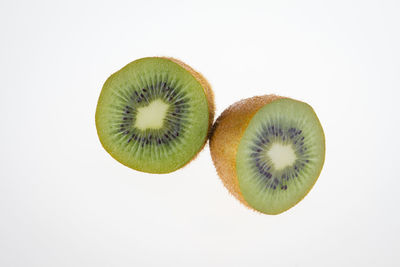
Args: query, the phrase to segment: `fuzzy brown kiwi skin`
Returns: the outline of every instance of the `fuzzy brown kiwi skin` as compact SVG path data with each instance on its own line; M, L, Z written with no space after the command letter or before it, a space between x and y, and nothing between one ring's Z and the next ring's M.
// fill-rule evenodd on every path
M236 197L240 202L250 209L259 213L262 213L249 205L244 198L240 190L238 179L236 172L236 156L239 143L250 121L260 108L276 100L286 98L281 96L273 95L266 95L262 96L257 96L239 101L233 104L223 111L214 124L210 139L210 150L213 162L218 174L224 185L232 195ZM288 209L283 210L278 213L270 214L275 215L281 213L291 208L290 206ZM305 195L307 195L313 186L311 186ZM292 206L292 207L302 200L301 199Z
M245 206L254 210L245 200L240 190L238 180L236 173L236 155L238 146L243 135L250 121L260 108L273 101L282 97L274 95L268 95L266 96L257 96L239 101L233 104L223 111L214 124L210 140L210 150L213 162L218 174L224 185L232 195L238 199Z
M208 117L209 115L208 124L208 129L206 138L203 145L195 155L186 163L182 166L175 170L170 171L166 172L157 172L145 171L146 173L155 174L165 174L173 172L186 166L195 159L198 155L204 148L208 141L211 134L212 127L214 119L215 113L215 108L214 95L211 86L207 80L200 73L196 71L188 65L181 61L175 58L167 57L151 57L154 58L161 58L169 60L181 66L187 71L192 74L193 77L200 83L202 87L207 100L208 108ZM95 119L97 134L99 137L100 142L103 147L114 159L127 167L132 169L132 168L114 156L112 152L108 151L107 147L105 145L100 137L99 129L97 126L98 115L97 108L101 100L101 94L96 107ZM112 80L118 72L116 72L107 79L105 83L106 83ZM141 170L137 170L137 171L145 172ZM144 57L140 59L145 59Z

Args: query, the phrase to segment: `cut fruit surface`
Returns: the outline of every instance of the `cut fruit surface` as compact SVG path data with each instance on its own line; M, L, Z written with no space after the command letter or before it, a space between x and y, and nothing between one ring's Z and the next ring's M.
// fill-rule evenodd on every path
M323 165L325 154L325 142L323 130L318 119L313 110L308 104L291 99L274 96L264 96L244 100L228 108L217 120L210 143L211 152L215 166L225 185L242 203L258 211L269 214L278 214L290 208L300 201L309 191L317 180ZM236 131L233 136L225 137L227 131Z
M175 59L163 58L142 58L131 63L112 75L105 83L100 95L96 111L96 125L98 134L103 147L117 160L127 166L137 170L153 173L167 173L178 169L187 163L204 147L213 118L214 106L211 89L203 77L185 64Z

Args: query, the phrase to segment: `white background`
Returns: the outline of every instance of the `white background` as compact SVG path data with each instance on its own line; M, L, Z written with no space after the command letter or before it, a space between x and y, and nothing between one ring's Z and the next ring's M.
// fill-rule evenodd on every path
M400 26L400 1L198 1L109 1L1 1L0 8L0 266L320 266L400 266L399 166ZM294 208L278 216L261 215L245 208L228 193L217 176L207 146L196 160L181 170L165 175L150 175L131 170L112 159L101 146L97 138L94 117L96 104L102 85L108 76L131 61L145 56L171 56L183 60L208 78L214 89L218 115L232 103L246 97L273 93L302 100L313 106L323 125L326 136L326 161L319 180L308 196Z

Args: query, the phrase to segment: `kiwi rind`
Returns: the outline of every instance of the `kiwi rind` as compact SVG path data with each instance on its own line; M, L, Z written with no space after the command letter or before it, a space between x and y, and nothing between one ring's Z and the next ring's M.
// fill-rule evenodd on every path
M197 82L201 87L205 97L207 104L208 115L206 112L204 116L208 118L208 126L207 133L209 133L211 129L214 116L214 100L211 87L204 77L199 73L195 71L187 65L180 61L176 59L163 57L149 57L147 58L142 58L134 61L128 64L120 70L115 73L108 78L103 87L103 89L115 80L120 79L118 74L125 71L132 64L136 62L143 62L149 59L158 59L167 60L171 62L171 64L176 64L177 67L182 69L190 74ZM165 169L159 168L155 170L150 169L147 167L143 168L140 166L129 164L116 153L115 149L111 147L104 140L105 133L104 132L104 125L101 127L99 127L101 119L99 118L102 116L99 111L100 104L105 101L105 97L102 89L98 102L96 112L96 123L97 133L99 137L100 141L102 145L109 154L115 159L124 165L133 169L145 172L152 173L168 173L176 170L188 164L204 147L208 139L208 134L204 135L204 141L200 149L194 154L192 158L187 161L182 162L177 164L173 168Z
M249 204L245 199L240 189L239 180L237 176L236 163L236 158L238 147L244 133L253 117L259 110L259 109L276 100L286 98L281 96L273 95L265 95L263 96L257 96L239 101L228 107L217 119L213 127L210 139L210 150L213 162L216 168L217 172L223 183L230 193L235 197L243 204L247 207L255 211L270 214L278 214L283 212L294 206L304 198L312 188L316 181L322 169L319 171L318 175L313 184L304 195L304 196L291 206L283 210L268 212L264 212L256 209ZM322 164L324 161L324 153L322 156ZM325 148L325 140L324 142L324 150Z

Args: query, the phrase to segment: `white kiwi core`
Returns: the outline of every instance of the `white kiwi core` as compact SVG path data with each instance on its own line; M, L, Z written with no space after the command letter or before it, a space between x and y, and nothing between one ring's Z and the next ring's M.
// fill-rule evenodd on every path
M138 108L138 110L135 123L135 127L141 130L152 129L159 129L163 127L164 122L169 106L170 105L159 99L153 101L147 106Z
M268 157L269 157L273 164L275 169L278 170L283 169L287 167L292 165L296 160L297 158L294 150L291 144L288 144L274 143L268 151L266 152Z

